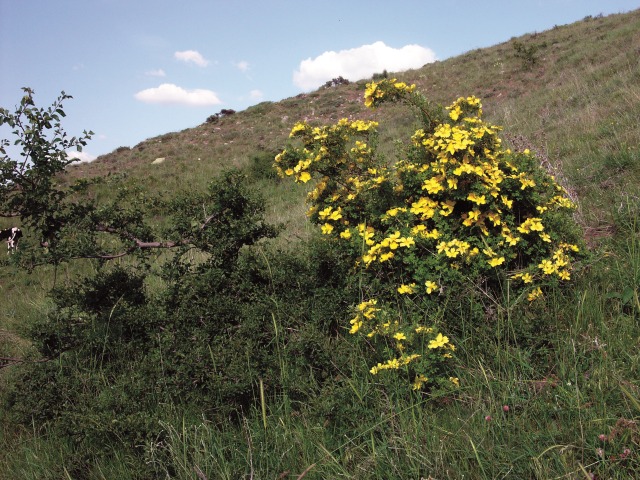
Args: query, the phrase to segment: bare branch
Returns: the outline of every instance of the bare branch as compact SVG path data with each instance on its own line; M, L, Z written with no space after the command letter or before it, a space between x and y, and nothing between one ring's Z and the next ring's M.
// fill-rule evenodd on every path
M42 363L51 360L47 358L35 360L27 360L19 358L9 357L0 357L0 369L19 364L24 363Z

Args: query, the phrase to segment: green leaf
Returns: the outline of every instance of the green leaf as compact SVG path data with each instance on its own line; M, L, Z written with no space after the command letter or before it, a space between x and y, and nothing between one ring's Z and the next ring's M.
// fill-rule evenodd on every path
M623 304L627 304L631 302L634 298L635 294L635 289L630 287L627 287L623 292L621 296L621 300Z

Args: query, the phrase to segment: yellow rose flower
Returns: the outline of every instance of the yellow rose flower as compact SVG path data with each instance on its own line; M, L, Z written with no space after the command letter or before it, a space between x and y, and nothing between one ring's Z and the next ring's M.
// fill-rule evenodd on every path
M439 333L435 339L430 341L428 345L429 350L430 349L435 349L441 347L442 347L448 343L449 341L448 337L444 336L440 333Z
M432 281L426 281L425 284L427 294L430 294L437 290L439 288L437 283Z

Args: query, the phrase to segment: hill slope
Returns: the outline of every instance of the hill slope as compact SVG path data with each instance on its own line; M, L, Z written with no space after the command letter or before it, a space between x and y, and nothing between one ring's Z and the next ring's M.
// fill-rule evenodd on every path
M515 38L490 48L471 51L466 54L397 75L404 82L413 83L433 101L447 104L459 96L476 95L483 100L485 114L489 120L504 127L514 147L528 147L538 153L569 182L568 186L588 208L582 210L583 222L595 228L601 223L608 207L616 197L635 188L638 174L640 134L637 128L637 114L640 108L640 9L629 13L596 18L588 17L577 23ZM224 168L248 166L253 157L273 154L285 144L290 127L302 118L314 123L334 122L340 118L374 118L381 121L382 143L398 139L411 128L412 119L400 117L401 110L387 107L375 112L365 109L362 99L366 80L321 89L277 102L265 102L231 115L222 116L216 123L204 123L198 127L149 139L131 148L123 147L88 164L72 167L71 176L89 176L120 172L151 190L169 192L203 187ZM268 192L274 211L291 210L289 186L270 185ZM299 219L303 209L293 209L291 214ZM150 165L157 158L166 158L162 165ZM618 151L619 144L626 148Z
M0 479L36 478L220 478L639 478L640 288L640 134L636 126L640 105L640 16L639 10L627 14L596 18L526 36L398 75L435 101L446 104L460 96L475 95L483 98L485 117L504 128L505 138L514 148L532 148L581 204L580 219L594 246L567 290L552 291L529 309L524 295L514 299L507 284L503 297L488 295L482 284L472 285L442 310L420 312L454 328L456 351L455 389L422 396L369 374L370 345L350 343L346 306L358 301L345 296L339 260L309 244L292 255L256 255L255 268L224 275L213 267L200 277L172 267L165 293L157 277L149 278L149 299L139 311L128 301L132 283L95 281L98 263L67 263L28 274L8 264L1 269L0 356L17 365L0 369L0 402L9 388L21 399L59 407L43 410L66 421L61 431L34 420L22 427L0 408ZM110 174L112 181L95 186L102 199L114 194L109 189L120 181L169 197L181 191L202 189L228 165L245 168L254 187L264 193L271 221L287 221L290 227L279 237L283 243L314 232L305 215L304 186L277 180L271 167L273 156L286 142L290 129L298 120L328 124L344 117L377 119L380 123L381 149L390 154L413 131L414 121L399 105L386 105L374 112L363 108L364 81L330 87L277 102L267 102L184 131L160 136L68 169L70 178ZM91 336L49 362L20 365L22 359L37 358L27 339L42 334L42 325L57 335L57 322ZM105 307L101 325L70 307L59 320L48 293L53 285L77 282L85 273L89 278L76 285ZM247 409L237 418L216 411L222 387L235 389L241 374L245 379ZM219 424L170 392L171 378L187 378L185 398L201 394L213 412L225 420ZM40 375L43 382L15 382L23 366ZM110 356L123 358L124 370L107 370ZM154 434L146 442L138 437L141 425ZM86 346L92 361L72 356ZM145 343L124 342L130 331ZM255 358L273 367L249 368ZM219 375L230 364L236 377ZM141 397L149 399L148 407L139 407ZM177 316L167 316L177 301ZM19 409L28 419L33 410Z

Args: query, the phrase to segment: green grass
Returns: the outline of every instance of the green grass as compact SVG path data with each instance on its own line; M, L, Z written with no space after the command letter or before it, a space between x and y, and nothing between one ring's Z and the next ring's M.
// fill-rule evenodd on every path
M640 335L640 241L631 216L628 229L593 258L572 290L554 292L537 311L525 315L506 300L484 328L471 324L464 314L459 319L461 332L471 332L457 340L460 390L423 398L375 381L366 374L366 365L355 365L348 381L352 394L348 406L358 427L344 428L339 418L308 416L304 407L281 395L265 396L266 428L259 403L236 424L216 424L202 417L168 408L162 425L164 439L144 445L146 464L158 472L170 472L166 478L184 479L201 478L399 478L586 478L589 472L601 478L634 478L640 473L638 424L640 417L640 354L636 346ZM72 447L35 429L30 432L11 432L5 424L0 442L13 448L3 450L3 478L63 478L73 466L63 464ZM119 454L89 466L91 479L137 478L123 445ZM539 333L549 345L534 352L520 346L514 334L520 323L542 318L549 331ZM287 359L281 359L281 374L288 375Z
M172 478L191 478L198 469L208 478L459 478L587 478L589 472L601 478L633 478L640 473L638 420L640 413L640 389L637 383L640 355L635 347L639 335L638 272L638 238L627 243L626 256L618 258L619 268L606 271L606 278L596 282L586 274L570 292L557 292L537 314L556 321L547 336L553 347L535 353L519 347L510 333L523 318L513 318L508 310L503 311L479 338L460 338L459 363L461 388L453 393L432 397L410 396L382 388L360 374L351 379L354 408L362 407L363 426L351 432L340 431L330 420L312 422L298 411L293 416L286 398L268 398L267 428L263 426L259 409L249 413L238 428L179 418L163 425L168 434L167 447L172 462L180 466ZM631 280L635 282L634 294L628 302L616 294ZM363 410L375 404L375 416ZM604 270L596 263L589 268Z
M512 144L524 144L544 157L579 202L578 218L592 250L569 290L551 293L539 307L523 314L506 291L503 298L486 301L484 323L479 324L468 311L449 321L459 325L457 368L461 389L428 397L406 393L401 387L370 376L363 361L344 374L347 392L340 414L321 416L284 395L268 391L262 403L256 378L255 408L244 413L239 422L218 424L193 412L182 412L166 404L161 439L141 446L147 468L161 478L190 479L282 478L293 479L515 478L635 478L640 477L640 226L640 131L636 126L640 105L640 66L634 46L640 44L640 10L626 14L586 20L516 39L526 45L537 45L535 64L528 67L514 54L513 39L488 49L478 50L399 75L404 81L413 82L433 100L447 104L459 96L475 94L482 98L486 116L493 122L504 126ZM369 113L362 105L363 81L274 102L265 102L211 124L157 137L69 170L70 178L110 173L159 195L190 189L201 190L227 166L245 167L251 176L252 157L281 149L293 124L302 118L325 124L343 117L374 118L381 122L381 139L387 156L394 152L393 142L412 130L414 120L400 117L400 109L393 106ZM112 444L113 454L82 466L67 464L74 447L42 425L19 430L0 413L0 479L141 478L128 444ZM54 282L67 282L92 269L92 263L74 263L55 272L44 269L28 274L5 264L0 271L0 357L30 358L31 350L24 333L51 308L46 294ZM268 221L286 224L278 245L295 250L297 242L313 235L313 227L305 221L304 188L254 174L254 187L266 196ZM0 393L11 380L13 367L0 368ZM98 186L96 196L109 200L111 187ZM287 359L281 359L281 376L291 375ZM150 165L158 156L167 158L162 165Z

